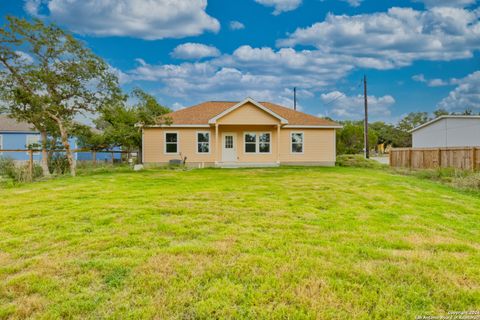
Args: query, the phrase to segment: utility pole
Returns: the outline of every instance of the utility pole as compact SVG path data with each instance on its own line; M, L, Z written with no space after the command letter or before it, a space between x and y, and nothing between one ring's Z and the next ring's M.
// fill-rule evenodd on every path
M364 106L365 110L364 127L364 137L365 157L367 159L369 159L370 155L369 154L369 150L368 131L368 105L367 86L367 78L365 74L364 76Z
M297 103L296 99L297 101L296 96L296 87L294 87L294 110L298 109L296 107Z

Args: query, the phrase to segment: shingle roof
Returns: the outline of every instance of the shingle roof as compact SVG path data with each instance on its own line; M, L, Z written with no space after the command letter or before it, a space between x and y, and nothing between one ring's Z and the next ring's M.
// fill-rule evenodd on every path
M222 101L209 101L167 114L163 117L171 120L173 125L204 125L208 124L209 120L240 102ZM258 102L262 105L281 117L287 119L289 125L322 126L339 126L339 124L329 120L317 117L269 102Z
M19 122L14 119L8 117L8 115L4 114L0 114L0 132L37 132L32 125L26 122Z

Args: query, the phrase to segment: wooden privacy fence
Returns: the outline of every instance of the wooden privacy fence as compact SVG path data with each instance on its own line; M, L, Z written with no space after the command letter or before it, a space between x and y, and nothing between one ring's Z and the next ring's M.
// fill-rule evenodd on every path
M390 151L390 166L395 167L404 167L414 169L430 169L450 167L465 170L480 170L480 147L449 147L445 148L395 148Z

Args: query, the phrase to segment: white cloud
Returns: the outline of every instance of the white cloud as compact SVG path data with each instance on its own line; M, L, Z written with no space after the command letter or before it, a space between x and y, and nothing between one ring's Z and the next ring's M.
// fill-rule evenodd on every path
M242 23L238 21L231 21L230 24L230 29L233 30L240 30L245 28L245 25Z
M206 13L207 0L90 0L26 0L24 8L27 12L36 17L47 18L61 25L66 26L73 31L82 34L88 34L100 36L127 36L151 40L170 38L179 38L199 35L207 31L219 32L220 26L218 21ZM45 11L49 12L45 16L41 13Z
M465 9L441 7L425 11L419 11L409 8L392 8L384 13L363 14L353 16L329 14L323 22L316 23L306 28L299 28L285 39L277 41L277 45L284 47L293 47L299 45L312 46L325 53L347 55L356 58L359 66L381 69L396 68L409 65L416 60L442 60L446 61L473 57L473 51L480 48L480 10L470 11Z
M172 110L177 111L185 108L186 107L182 104L178 102L174 102L176 103L173 103L172 108Z
M426 7L460 7L462 8L473 4L476 3L476 0L418 0L415 2L420 2L424 3Z
M273 15L278 15L282 13L283 12L291 11L296 9L302 4L302 0L256 0L254 1L258 3L265 6L274 7L274 10Z
M449 85L454 84L458 81L457 79L453 78L449 80L444 80L439 78L429 79L425 78L424 74L419 74L412 76L412 80L416 81L417 82L425 83L430 87L436 87L445 86Z
M171 56L178 59L195 60L204 58L209 57L216 57L220 55L220 51L216 47L198 43L185 43L178 46L172 51Z
M466 109L470 109L480 111L480 71L476 71L466 77L462 79L457 79L458 86L453 90L449 94L449 95L440 102L437 107L445 109L451 111L462 111Z
M339 91L334 91L320 95L320 97L326 108L330 109L329 114L341 119L358 119L364 117L364 99L363 95L352 96L348 96L344 93ZM369 114L373 119L387 117L391 115L390 107L395 103L395 99L390 95L386 95L381 97L372 96L368 96Z
M364 0L341 0L350 4L350 6L355 7L357 7L361 5L361 2Z

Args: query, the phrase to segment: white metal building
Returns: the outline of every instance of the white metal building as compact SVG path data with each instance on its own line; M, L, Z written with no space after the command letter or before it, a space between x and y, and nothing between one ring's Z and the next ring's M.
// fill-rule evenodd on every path
M480 116L471 116L445 115L430 121L410 131L412 134L412 144L413 148L427 148L450 147L465 147L480 146Z

